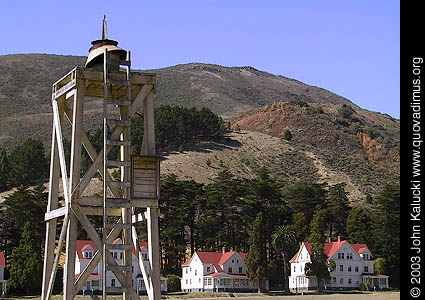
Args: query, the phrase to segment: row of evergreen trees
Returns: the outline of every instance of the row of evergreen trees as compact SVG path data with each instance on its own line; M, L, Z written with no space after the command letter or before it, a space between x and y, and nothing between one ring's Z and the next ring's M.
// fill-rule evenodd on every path
M328 274L328 267L323 251L323 243L330 237L335 241L338 235L352 243L366 243L376 258L381 258L382 266L379 271L390 275L391 285L398 286L400 265L399 253L400 245L400 198L398 185L389 185L374 199L370 203L364 202L353 207L349 205L344 183L329 185L301 181L295 184L281 185L271 178L266 168L262 168L255 179L246 179L233 176L227 168L221 171L211 184L200 184L193 181L182 181L172 174L161 182L161 217L160 221L161 245L163 252L162 268L167 272L179 274L181 265L187 257L197 250L210 251L221 251L222 247L248 253L247 264L250 277L270 279L272 285L283 284L288 273L288 261L296 252L301 241L310 241L317 256L313 256L313 263L310 267L310 273L325 278Z
M163 275L172 274L181 275L181 265L187 257L197 250L210 251L221 251L222 247L248 253L247 263L249 276L270 279L272 285L282 284L289 274L288 261L296 252L300 241L311 241L313 253L311 273L323 278L327 276L327 268L323 254L323 243L330 235L335 239L338 234L352 243L367 243L375 257L384 259L380 271L390 275L392 286L398 286L400 265L399 253L400 237L399 220L400 208L399 185L389 185L368 205L363 204L350 208L344 189L344 184L328 185L303 182L286 186L279 186L269 175L267 169L263 168L255 179L246 179L235 177L226 169L219 173L212 184L200 184L193 181L182 181L172 174L161 181L161 206L160 227ZM31 278L41 278L41 264L45 225L43 220L47 199L47 194L41 185L34 188L20 188L5 199L0 210L0 250L6 252L11 275L11 287L19 286L20 279L25 273ZM40 286L37 280L33 286L35 290ZM86 238L82 230L78 238ZM344 216L339 221L336 215ZM31 263L25 263L25 256Z

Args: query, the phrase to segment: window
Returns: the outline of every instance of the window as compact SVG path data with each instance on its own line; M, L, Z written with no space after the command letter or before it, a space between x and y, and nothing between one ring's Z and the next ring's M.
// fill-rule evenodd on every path
M355 272L359 272L359 267L357 266L355 266Z
M186 284L188 284L188 279L186 279Z
M296 272L296 266L294 264L294 272Z
M99 286L99 280L93 280L92 282L92 286Z
M186 274L188 274L188 268L184 268L186 269Z
M229 267L228 269L228 273L232 273L232 267Z
M111 279L111 287L115 287L115 279Z
M242 267L239 267L239 274L242 274Z
M340 284L343 284L344 282L344 280L342 276L340 279Z
M364 266L364 273L368 273L368 271L369 273L368 266Z
M192 279L190 279L189 283L192 284Z
M84 252L84 257L87 258L92 258L93 256L93 252Z
M232 263L234 263L234 260L232 260Z
M191 273L192 269L190 266L190 271Z
M344 253L338 253L338 259L344 259Z
M343 272L344 266L342 265L340 265L340 271Z
M352 279L350 277L348 280L348 284L351 285L352 283Z
M117 252L112 252L112 255L114 259L117 259L118 255L117 257Z
M210 269L210 267L207 267L206 269L208 273L211 272Z
M123 258L122 252L120 252L120 259L122 259L122 256Z
M336 277L333 277L333 282L336 283Z
M349 267L348 265L348 272L351 272L352 270L351 264Z
M201 278L199 278L199 283L201 283Z
M212 279L210 278L204 278L204 284L205 286L209 286L212 285Z
M352 253L348 253L347 255L347 259L353 259L353 254Z
M197 270L195 270L195 277L197 274Z

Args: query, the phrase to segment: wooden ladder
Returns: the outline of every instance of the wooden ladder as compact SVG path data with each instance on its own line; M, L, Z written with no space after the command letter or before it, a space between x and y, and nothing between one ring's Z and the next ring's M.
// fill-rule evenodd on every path
M102 232L103 242L102 285L102 299L105 300L107 293L122 294L126 296L122 299L130 299L128 290L133 289L132 278L132 255L131 248L132 240L131 236L132 218L132 211L130 198L131 180L131 167L130 150L131 144L130 125L131 91L130 68L131 64L130 59L130 52L127 51L126 60L117 60L110 57L110 54L106 48L104 54L104 90L103 113L103 126L104 134L103 145L104 149L103 180L103 228ZM122 243L107 243L107 236L112 229L117 229L122 231ZM113 140L108 136L109 128L115 126L122 126L123 130L118 140ZM119 72L122 65L126 70L126 75L125 80L110 79L110 72ZM107 175L108 168L113 167L120 167L120 180L115 180ZM120 89L126 88L125 96L118 99L112 97L113 87ZM108 152L115 147L120 147L119 159L108 159ZM110 213L111 209L117 209L121 209L121 216L120 221L114 221L113 217ZM122 197L118 198L109 196L108 190L114 189L120 190ZM115 283L112 287L111 275L108 274L119 272L122 274L120 281L115 278ZM111 71L110 68L113 64L118 70ZM122 259L120 259L119 253L122 253ZM111 112L116 114L111 116Z

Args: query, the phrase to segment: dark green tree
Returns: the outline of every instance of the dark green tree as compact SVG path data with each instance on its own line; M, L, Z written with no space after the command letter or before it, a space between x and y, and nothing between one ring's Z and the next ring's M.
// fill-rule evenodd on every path
M327 196L327 192L324 188L326 184L319 184L301 181L293 185L289 185L284 191L283 197L287 202L293 213L302 213L306 216L306 221L308 224L311 222L314 212L316 205L322 205L325 203Z
M345 191L346 183L339 183L329 187L328 193L326 201L326 209L328 218L327 220L329 228L329 234L328 236L332 238L332 234L343 236L341 237L346 237L346 222L348 214L350 210L349 200L347 195L349 194Z
M16 191L5 198L0 211L0 237L1 247L5 252L8 257L14 248L18 247L20 238L22 234L24 226L27 221L31 222L31 225L34 230L34 236L40 244L44 239L45 224L44 221L44 214L47 203L47 193L44 192L44 185L40 185L34 188L25 188L21 187Z
M247 273L248 278L252 280L257 278L259 281L259 293L262 289L264 280L265 278L266 280L268 272L267 267L266 242L264 238L265 234L264 228L265 223L264 220L263 213L259 212L253 224L253 228L250 237L250 246L249 251L247 255L246 261Z
M373 240L370 243L372 252L375 258L381 257L385 259L385 269L387 270L390 277L390 285L393 287L399 287L400 283L400 186L397 184L387 184L384 188L378 195L374 201L375 207L372 213Z
M282 225L277 227L272 236L272 243L275 248L277 252L281 254L283 261L283 270L285 285L285 290L288 295L289 293L289 279L288 275L289 273L289 261L292 255L296 252L297 240L296 234L294 230L293 231L289 225Z
M42 271L42 264L40 242L36 237L35 229L30 222L26 222L23 231L18 247L13 250L11 256L11 260L10 277L8 282L10 290L19 293L25 292L26 295L39 292L41 287Z
M356 206L351 209L348 215L346 222L346 226L347 238L350 243L364 243L370 246L371 238L371 225L372 227L370 216L368 212L361 206Z
M351 119L351 117L355 111L353 109L351 106L344 104L343 104L341 108L338 111L338 115L343 118L346 119Z
M288 140L286 141L291 141L293 137L293 136L290 130L286 129L284 132L283 137L283 139Z
M43 182L47 178L48 172L48 162L45 156L45 152L43 144L39 141L29 139L12 151L12 152L9 158L10 167L9 178L11 183L16 186L20 185L27 186Z
M326 220L327 218L325 210L318 206L311 222L310 227L310 232L309 241L311 244L311 263L306 263L305 267L305 271L307 276L315 276L317 280L317 287L318 291L321 291L323 287L323 281L329 278L329 270L330 266L326 255L324 252L324 245L326 238L327 223Z
M296 233L298 243L299 242L306 241L309 234L309 225L306 220L304 213L301 212L293 214L292 219L292 223L290 226L292 230Z
M7 187L9 177L10 167L9 162L6 151L4 148L0 147L0 191L5 190Z

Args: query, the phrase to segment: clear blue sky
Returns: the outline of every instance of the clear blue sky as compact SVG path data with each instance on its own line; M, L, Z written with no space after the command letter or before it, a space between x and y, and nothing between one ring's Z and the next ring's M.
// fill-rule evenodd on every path
M212 63L227 66L252 66L258 69L296 79L306 83L324 88L347 98L363 108L388 114L396 118L400 117L400 1L386 0L323 0L319 1L273 0L244 1L220 0L126 1L94 0L53 1L47 0L31 1L14 0L3 3L0 13L0 54L41 53L72 55L87 55L92 40L101 38L101 25L103 14L107 16L109 38L119 41L119 46L132 51L133 67L139 69L151 69L192 62Z

